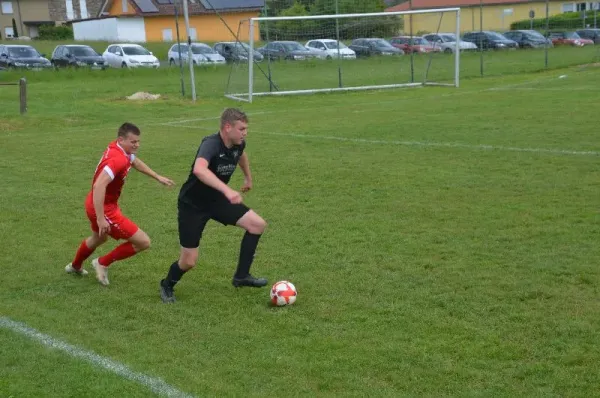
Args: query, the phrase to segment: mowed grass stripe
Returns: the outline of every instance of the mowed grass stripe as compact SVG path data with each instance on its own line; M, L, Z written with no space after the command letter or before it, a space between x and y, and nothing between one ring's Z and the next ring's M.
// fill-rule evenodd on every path
M42 333L20 322L18 322L6 317L0 317L0 328L6 329L36 341L46 346L63 352L72 357L80 359L90 363L97 368L101 368L118 375L126 379L139 383L158 395L173 398L192 398L193 396L183 392L165 382L161 379L156 377L146 375L132 370L125 365L87 350L72 345Z

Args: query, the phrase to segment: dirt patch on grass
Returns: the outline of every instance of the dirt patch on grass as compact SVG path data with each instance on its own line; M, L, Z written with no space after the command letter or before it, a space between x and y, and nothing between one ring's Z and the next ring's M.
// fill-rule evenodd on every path
M137 92L131 96L125 97L129 100L141 100L145 101L152 100L157 100L161 98L161 94L153 94L145 92Z

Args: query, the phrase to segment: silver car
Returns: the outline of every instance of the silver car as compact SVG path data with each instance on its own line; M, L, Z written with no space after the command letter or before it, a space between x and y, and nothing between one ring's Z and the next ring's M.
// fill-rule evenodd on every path
M225 58L209 46L203 43L191 43L192 57L193 65L221 65L226 63ZM184 64L188 64L188 44L175 44L168 50L168 60L170 66L179 65L179 58L181 54L181 59Z
M453 33L439 33L435 34L427 34L421 37L430 42L435 48L440 48L443 52L448 53L454 53L456 46L456 35ZM477 50L477 47L474 43L465 41L459 39L459 48L461 52L466 51L470 51Z

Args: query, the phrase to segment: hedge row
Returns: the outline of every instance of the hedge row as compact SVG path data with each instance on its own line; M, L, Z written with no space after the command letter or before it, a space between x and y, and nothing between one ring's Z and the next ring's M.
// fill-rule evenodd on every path
M584 19L582 13L578 12L571 12L550 16L548 20L548 24L549 30L570 30L581 29L585 27L595 28L595 22L600 27L600 13L597 14L597 20L594 22L594 11L587 11ZM531 19L526 20L516 21L510 25L511 30L531 29ZM533 19L533 29L542 31L546 29L546 17Z

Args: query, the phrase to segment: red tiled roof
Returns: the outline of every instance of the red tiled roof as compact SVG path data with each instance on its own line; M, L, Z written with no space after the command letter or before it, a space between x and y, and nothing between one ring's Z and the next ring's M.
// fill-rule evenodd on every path
M409 1L407 1L401 4L385 9L386 12L405 11L412 9L424 9L441 8L464 7L480 6L480 0L413 0L411 9ZM482 0L483 5L515 4L524 3L530 3L532 0Z

